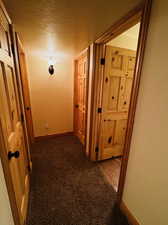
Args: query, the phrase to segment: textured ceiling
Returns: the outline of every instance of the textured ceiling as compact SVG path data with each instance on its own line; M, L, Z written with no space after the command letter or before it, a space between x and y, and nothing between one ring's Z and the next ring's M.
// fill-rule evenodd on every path
M52 49L58 51L76 52L84 48L109 27L109 26L135 6L141 1L137 0L105 0L107 1L99 0L84 0L86 1L69 0L4 0L7 9L25 45L28 50L33 49Z
M139 35L140 23L137 24L126 31L121 34L122 35L129 36L129 37L137 39L138 33Z
M118 41L122 39L119 38L123 37L126 37L131 38L130 41L131 43L132 39L137 42L138 42L139 32L140 27L140 23L139 23L135 25L129 29L118 36L112 40L107 43L108 45L112 45L117 42L115 41L118 40ZM125 48L127 47L126 45Z

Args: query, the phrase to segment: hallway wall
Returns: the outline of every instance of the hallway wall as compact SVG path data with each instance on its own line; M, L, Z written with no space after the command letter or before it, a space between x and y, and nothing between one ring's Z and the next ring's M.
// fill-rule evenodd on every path
M127 206L140 223L142 225L168 225L168 208L167 204L168 200L168 181L167 177L168 165L167 161L168 155L168 146L167 142L168 136L168 68L167 64L168 54L168 31L166 28L168 25L168 2L164 0L153 1L153 6L146 49L139 95L136 115L132 142L125 187L123 199Z
M32 109L33 122L34 128L35 136L42 136L73 131L73 114L72 110L73 98L73 55L66 53L59 53L55 56L56 62L54 66L55 70L55 74L51 76L48 71L48 60L49 56L47 56L43 53L29 49L28 48L27 55L27 59L29 72L30 94Z

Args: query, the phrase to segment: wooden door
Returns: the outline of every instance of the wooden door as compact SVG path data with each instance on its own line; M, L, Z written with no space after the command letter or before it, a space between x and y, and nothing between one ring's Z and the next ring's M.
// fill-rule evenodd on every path
M34 141L34 134L33 125L32 114L30 100L29 88L28 77L27 69L26 58L25 52L20 40L17 34L16 38L18 53L19 62L20 68L20 74L22 86L22 90L24 103L25 114L26 116L26 120L28 135L30 143L33 143Z
M8 158L8 162L10 170L10 174L12 178L12 183L16 201L18 214L19 214L20 222L22 224L24 223L26 216L29 188L28 158L26 149L21 119L20 104L18 96L18 92L16 82L15 71L14 66L13 55L11 49L11 40L9 32L9 23L0 8L0 121L2 125L2 130L5 144L6 154Z
M85 144L86 138L86 125L87 105L87 95L88 71L88 50L87 50L83 52L77 60L75 60L75 78L74 97L74 131L75 135L79 138L82 144Z
M136 52L132 50L124 49L110 46L106 46L105 66L104 71L103 95L102 102L102 110L100 130L99 137L99 152L98 159L101 160L106 159L117 156L121 156L123 153L123 149L125 140L125 136L127 125L128 112L129 108L130 100L133 78L136 56Z

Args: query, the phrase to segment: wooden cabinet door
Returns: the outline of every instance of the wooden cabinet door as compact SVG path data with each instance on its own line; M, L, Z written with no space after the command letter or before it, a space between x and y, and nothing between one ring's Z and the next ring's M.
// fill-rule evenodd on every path
M121 156L123 153L123 149L127 124L128 112L129 108L132 85L133 77L135 62L136 52L134 51L110 46L106 46L105 66L104 71L103 95L102 98L102 110L100 130L99 139L99 157L98 155L99 160L107 159L116 156Z
M25 220L26 215L28 198L29 188L29 181L28 164L27 151L26 151L22 124L20 120L20 106L18 96L16 81L14 66L13 57L11 49L11 43L9 31L9 24L1 9L0 10L0 121L2 125L2 130L5 143L6 150L6 154L9 160L8 161L11 175L12 179L13 187L15 194L16 202L21 224L23 224Z
M79 138L82 144L85 144L86 134L86 121L87 101L87 92L88 72L88 50L81 54L81 55L75 62L75 79L74 102L74 131L75 135Z

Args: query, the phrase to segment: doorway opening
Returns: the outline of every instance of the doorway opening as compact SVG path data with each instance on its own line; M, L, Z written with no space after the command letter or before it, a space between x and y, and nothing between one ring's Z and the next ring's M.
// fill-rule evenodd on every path
M128 116L134 73L136 58L136 53L137 49L140 26L140 22L131 27L127 30L108 42L105 46L105 55L104 76L102 88L102 110L99 129L98 131L99 139L99 149L98 160L100 160L99 165L101 169L108 181L113 187L118 192L119 178L120 176L121 162L123 154L125 138L126 133Z
M90 84L92 95L88 111L90 112L88 122L90 129L88 135L88 139L86 151L89 151L89 156L92 161L103 161L105 162L99 162L102 170L107 174L109 180L112 178L108 175L112 173L109 168L114 171L113 166L116 167L116 178L114 187L117 191L117 203L122 207L122 199L129 155L132 135L137 102L142 68L149 22L152 2L151 0L148 0L143 2L114 24L93 43L92 50L91 59L90 63L93 67L92 71L89 75L93 78ZM117 46L118 39L123 39L124 35L129 36L133 36L133 32L137 40L134 44L134 49L129 48L133 46L128 46L128 41L123 45ZM117 159L118 165L112 165L109 159L113 157L119 157ZM128 35L127 31L130 31L130 35ZM139 37L137 38L137 33L139 33Z

